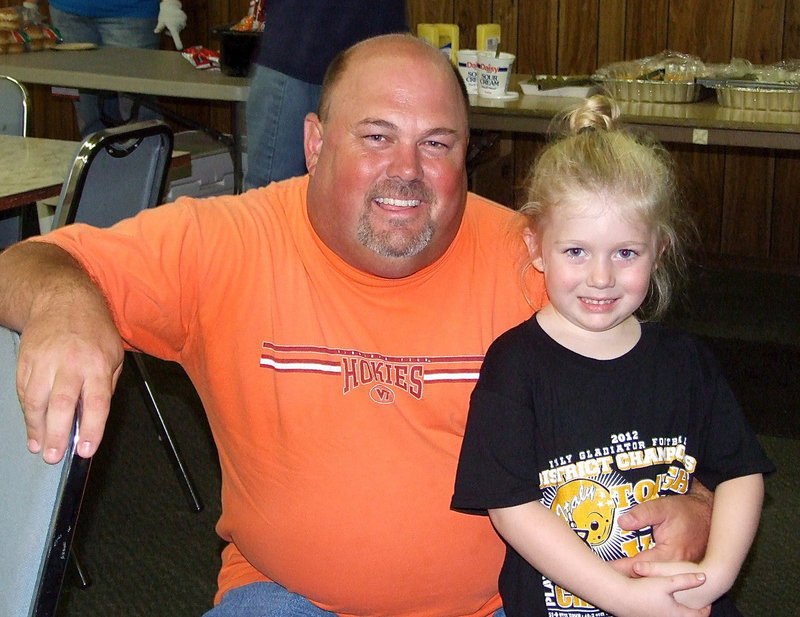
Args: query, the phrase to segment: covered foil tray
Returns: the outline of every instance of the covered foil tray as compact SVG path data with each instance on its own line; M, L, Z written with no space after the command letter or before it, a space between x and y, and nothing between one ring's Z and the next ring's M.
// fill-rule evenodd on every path
M746 110L782 111L795 112L800 111L800 89L774 89L755 87L735 87L725 86L716 88L717 98L719 104L724 107Z
M631 79L613 79L605 78L600 81L611 97L620 100L642 102L665 103L691 103L697 101L700 97L702 87L694 82L658 81Z

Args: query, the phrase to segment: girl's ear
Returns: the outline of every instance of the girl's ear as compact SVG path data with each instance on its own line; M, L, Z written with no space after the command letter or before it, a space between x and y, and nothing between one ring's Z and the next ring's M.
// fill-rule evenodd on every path
M528 249L529 256L532 264L539 272L543 272L544 265L541 253L541 249L537 235L530 227L526 227L522 232L524 241Z
M655 260L654 261L652 270L655 271L658 267L661 262L662 257L664 253L668 247L670 243L669 238L664 238L664 240L660 243Z

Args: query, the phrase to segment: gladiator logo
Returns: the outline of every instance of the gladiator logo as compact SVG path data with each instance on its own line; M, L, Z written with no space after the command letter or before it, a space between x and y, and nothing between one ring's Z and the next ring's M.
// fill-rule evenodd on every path
M616 508L616 503L608 489L596 481L584 479L569 481L559 488L551 505L551 510L568 523L573 530L589 545L593 547L603 544L611 536Z
M343 357L341 361L342 367L343 393L346 394L352 390L361 386L372 385L370 396L375 402L387 404L394 401L394 388L398 388L406 392L416 399L421 399L422 395L425 375L423 366L419 364L395 363L380 359L375 359L360 357Z

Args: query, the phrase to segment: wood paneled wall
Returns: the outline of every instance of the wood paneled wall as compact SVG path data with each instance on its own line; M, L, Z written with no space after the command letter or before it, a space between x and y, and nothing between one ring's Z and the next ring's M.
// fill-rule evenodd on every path
M475 46L475 25L490 22L502 24L502 48L517 55L514 71L564 74L589 73L605 63L655 54L665 49L694 54L709 62L727 62L732 57L744 57L755 63L769 63L786 58L800 58L800 0L408 0L409 23L434 22L458 23L461 29L461 47ZM745 266L800 273L800 207L797 196L800 185L800 154L754 149L674 145L669 147L678 160L709 258ZM495 160L487 164L487 177L476 179L476 189L514 207L522 202L522 181L541 140L534 137L507 136L495 145ZM233 22L246 13L249 0L182 0L190 21L182 36L185 45L219 46L211 30L216 26ZM46 87L34 87L34 136L74 139L77 135L70 102L52 97ZM169 103L193 119L221 130L230 130L228 106L179 100ZM21 3L0 0L0 7ZM168 49L172 44L166 36L163 44Z
M487 22L500 23L503 34L502 49L517 54L514 71L525 73L588 74L608 62L652 55L666 49L693 54L708 62L726 62L736 56L757 63L771 63L782 59L800 58L800 0L409 0L410 22L454 22L460 25L463 48L475 44L475 25ZM706 260L742 266L800 273L800 154L757 149L669 145L677 160L700 231ZM541 142L540 138L515 136L495 145L495 160L486 164L488 179L476 178L476 189L512 206L525 201L521 183Z

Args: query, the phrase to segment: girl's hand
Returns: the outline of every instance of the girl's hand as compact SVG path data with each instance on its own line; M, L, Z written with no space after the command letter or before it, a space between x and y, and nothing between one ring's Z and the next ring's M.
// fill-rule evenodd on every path
M702 586L705 582L705 574L698 572L689 572L685 569L678 573L667 576L658 576L646 578L632 579L629 586L632 592L623 595L622 604L614 613L619 617L706 617L710 616L711 606L706 606L698 609L685 606L678 601L677 596L686 590L690 590Z
M704 563L680 562L664 562L642 561L633 564L634 573L639 576L651 578L666 577L690 571L698 572L707 570L714 575ZM709 601L709 597L715 597L720 594L714 592L715 585L709 584L702 588L689 588L675 592L674 597L676 601L689 607L697 608L706 606Z

